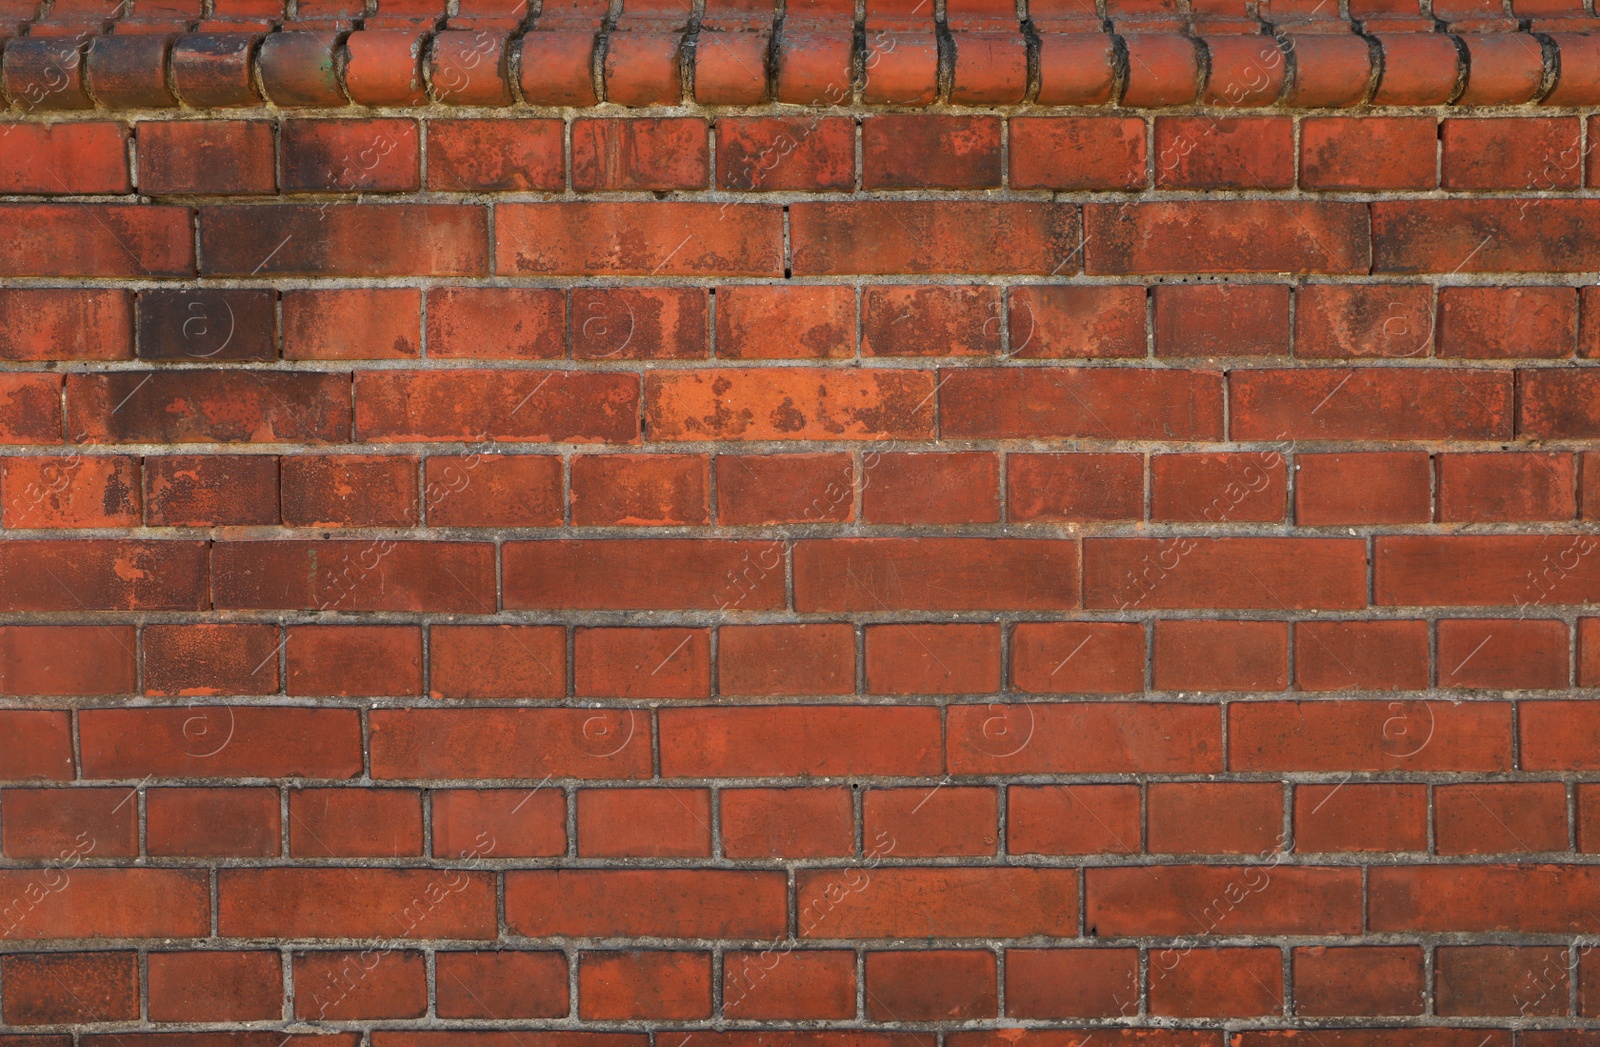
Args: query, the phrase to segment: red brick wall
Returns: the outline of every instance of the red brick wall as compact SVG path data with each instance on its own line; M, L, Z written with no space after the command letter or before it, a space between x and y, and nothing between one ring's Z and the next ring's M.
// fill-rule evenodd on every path
M1082 1047L1558 1047L1600 1043L1600 616L1600 295L1600 204L1589 106L1600 105L1600 21L1562 4L1190 4L834 6L656 8L489 4L117 7L5 8L0 166L0 1047L652 1047Z

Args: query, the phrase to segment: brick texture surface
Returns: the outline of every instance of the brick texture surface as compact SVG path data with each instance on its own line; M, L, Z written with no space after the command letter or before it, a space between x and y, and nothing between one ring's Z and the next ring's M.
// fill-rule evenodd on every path
M1279 2L907 3L668 4L179 0L152 5L61 1L0 12L0 646L0 1047L1203 1047L1585 1047L1600 1036L1600 303L1599 18L1576 0Z

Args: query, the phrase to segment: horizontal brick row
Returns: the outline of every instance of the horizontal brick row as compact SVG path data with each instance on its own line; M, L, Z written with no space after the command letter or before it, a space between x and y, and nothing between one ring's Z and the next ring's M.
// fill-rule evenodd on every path
M1282 691L1293 687L1308 692L1450 689L1561 689L1572 683L1572 637L1564 620L1522 617L1320 622L1157 619L1149 642L1143 622L1067 622L868 624L861 630L844 621L770 625L579 627L573 632L570 688L567 628L557 625L431 625L426 634L418 625L294 625L230 624L0 626L0 694L21 696L146 694L155 696L270 695L325 697L430 696L447 699L547 699L552 698L703 699L718 696L911 695L980 695L1008 689L1033 694L1130 694L1148 690L1181 692ZM1600 687L1600 618L1578 619L1576 685Z
M188 106L217 109L270 103L284 108L360 105L587 106L602 101L623 105L758 105L771 100L809 105L1015 105L1029 100L1048 105L1165 107L1200 102L1231 106L1290 106L1592 104L1600 99L1591 13L1579 4L1544 4L1534 14L1538 37L1500 7L1484 11L1464 2L1447 24L1419 8L1375 3L1346 22L1338 12L1295 3L1285 16L1239 2L1181 15L1177 4L1109 4L1102 14L1067 3L1036 0L1022 23L1012 4L970 3L935 12L905 3L871 4L859 26L849 5L815 3L776 25L773 11L759 6L707 11L703 23L669 4L632 5L613 23L602 5L573 3L542 15L522 34L525 11L484 3L476 14L450 14L448 28L435 32L444 9L366 16L365 6L332 4L272 33L284 10L246 10L204 19L198 2L127 16L120 8L53 13L27 37L5 43L3 79L6 94L24 111ZM101 34L121 14L118 33Z
M200 368L90 373L0 372L0 443L17 445L159 443L335 443L454 442L490 448L496 441L576 443L929 440L1034 440L1051 438L1180 442L1261 441L1437 441L1584 440L1600 436L1600 372L1588 369L1495 370L1446 368L1332 367L1297 369L1184 370L1163 368L967 367L946 369L746 368L636 372L608 370L373 370L351 373Z
M496 609L550 611L626 610L793 611L806 614L902 612L1212 609L1284 612L1357 610L1369 607L1504 607L1524 616L1534 607L1556 608L1596 603L1600 576L1593 536L1583 533L1511 535L1378 535L1371 546L1361 537L1165 537L1012 538L652 539L561 539L514 541L427 541L381 538L241 540L11 540L0 543L0 611L74 613L87 610L311 610L493 613ZM792 572L792 601L784 579Z
M1382 191L1574 190L1593 185L1600 172L1590 146L1597 117L1581 117L1289 116L899 116L743 117L431 119L425 125L412 118L145 120L7 124L0 142L0 193L53 195L142 193L148 196L295 193L519 192L852 190L861 189L1244 190ZM137 139L136 162L130 167L130 138ZM717 138L714 178L710 136Z
M757 455L638 454L410 456L395 455L0 456L0 528L12 530L147 527L287 526L292 528L459 527L535 528L757 526L787 523L903 526L1067 523L1083 528L1141 522L1208 525L1279 524L1291 520L1302 526L1565 522L1600 518L1600 453L1391 451L1283 454L1267 451L1188 454L961 452Z
M1153 782L1149 783L907 787L722 788L651 787L502 789L290 788L285 801L278 788L260 786L113 788L6 788L0 795L6 858L60 860L76 851L85 862L123 858L384 859L435 857L440 859L609 858L796 860L866 857L895 859L1015 856L1268 855L1289 837L1297 854L1380 852L1446 856L1545 853L1600 853L1600 785L1578 784L1570 838L1567 785L1558 781L1425 783ZM862 797L860 832L870 853L860 852L853 794Z
M1083 703L999 702L948 705L814 705L666 708L655 713L628 708L378 708L367 714L370 776L380 780L527 779L546 777L630 780L650 777L653 745L659 745L661 776L705 778L847 776L1218 774L1226 767L1244 773L1462 772L1591 772L1600 768L1593 749L1600 716L1583 700L1528 700L1517 705L1518 741L1512 742L1513 703L1490 701L1310 700L1231 703L1224 745L1221 706L1180 702L1102 701ZM352 778L362 774L362 717L355 708L224 706L84 709L77 714L84 778ZM16 732L7 742L0 779L62 779L73 777L66 710L0 710Z
M1191 284L995 285L906 284L748 285L713 287L488 287L271 289L222 287L175 289L0 288L0 361L139 360L198 364L217 361L463 359L595 361L722 360L826 360L855 358L1173 359L1448 360L1600 358L1600 288L1567 286L1435 287L1406 283L1348 285L1208 282Z
M1002 979L1008 1018L1122 1018L1135 1009L1143 977L1152 1015L1162 1017L1277 1016L1287 1009L1281 987L1291 985L1289 1013L1314 1017L1375 1015L1420 1016L1430 996L1440 1017L1550 1016L1568 1014L1573 960L1577 964L1582 1015L1592 1016L1600 973L1590 956L1558 946L1399 946L1266 947L940 949L927 951L817 949L697 951L693 950L469 951L386 947L356 951L297 951L289 954L294 1018L331 1022L379 1019L472 1019L697 1020L718 1016L712 986L720 979L720 1016L733 1019L917 1021L998 1018ZM8 1024L26 1026L137 1021L143 984L152 1023L280 1019L288 998L279 951L195 951L18 953L0 961L7 988L0 1006ZM377 1032L377 1044L409 1042L408 1034ZM576 1006L569 998L569 967L576 963ZM857 1006L857 981L864 987L864 1014ZM429 1007L429 973L438 993ZM456 1033L454 1039L473 1044L472 1033ZM810 1038L828 1044L828 1032Z

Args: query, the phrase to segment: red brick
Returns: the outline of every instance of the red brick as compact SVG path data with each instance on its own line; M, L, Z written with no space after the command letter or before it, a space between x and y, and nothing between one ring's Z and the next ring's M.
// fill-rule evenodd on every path
M7 709L0 713L0 781L17 781L42 779L63 781L74 777L74 764L69 713L64 711Z
M1144 517L1144 464L1141 456L1133 454L1011 454L1007 461L1007 495L1008 519L1014 522L1048 521L1069 523L1138 520Z
M508 607L643 609L659 608L714 609L732 606L747 610L771 609L784 605L782 543L679 539L637 540L548 541L506 544L503 554L504 604Z
M423 293L417 288L344 288L319 290L283 290L281 297L283 353L284 359L404 359L421 355L420 320Z
M180 857L236 856L241 857L276 857L282 852L280 797L277 789L231 786L223 788L156 788L146 791L146 845L150 855Z
M1131 285L1036 285L1013 288L1009 294L1009 355L1024 359L1115 358L1146 356L1146 293L1143 287Z
M1427 867L1405 866L1373 866L1369 880L1369 929L1374 932L1439 930L1452 932L1497 931L1558 934L1579 932L1592 921L1587 912L1600 892L1600 879L1591 867L1544 865L1463 865Z
M998 188L1001 183L1001 119L993 116L939 116L918 113L869 116L862 123L862 181L864 189L935 188Z
M1273 284L1172 284L1153 288L1156 356L1167 357L1217 357L1289 355L1289 286Z
M906 625L886 624L866 627L866 681L869 694L941 694L986 693L1000 689L1000 628L996 625L935 624Z
M861 348L863 356L926 356L930 357L992 355L1000 350L1000 290L991 286L868 286L863 289Z
M572 185L575 190L687 190L707 188L709 178L709 138L707 121L696 118L602 119L578 118L572 122Z
M650 776L651 731L649 718L630 709L409 709L375 710L371 716L370 758L373 778L397 779L438 778L540 778L544 776L619 779Z
M1006 954L1005 994L1007 1014L1014 1018L1111 1018L1124 1016L1135 1009L1138 991L1138 951L1128 949L1062 948L1058 949L1007 949Z
M864 834L869 839L893 839L896 857L991 856L995 854L998 835L997 791L991 788L945 786L932 788L869 789L864 796Z
M279 520L279 462L275 455L161 455L144 457L143 464L145 522L152 526L234 526L278 524Z
M709 356L708 323L708 293L701 288L610 288L580 288L573 290L571 307L572 349L574 359L704 359Z
M563 517L563 484L561 459L554 455L502 455L475 453L464 457L431 456L424 461L424 507L430 526L517 527L559 526Z
M1361 878L1359 869L1269 866L1176 866L1155 868L1101 868L1087 870L1087 920L1103 936L1223 934L1233 936L1257 934L1357 934L1361 926ZM1171 953L1152 955L1152 963L1165 967L1171 963Z
M1284 521L1286 509L1286 461L1276 450L1247 453L1199 454L1164 454L1151 457L1151 518L1157 521L1212 524Z
M1581 180L1582 132L1577 117L1540 118L1520 115L1515 118L1445 118L1441 127L1443 187L1448 190L1511 189L1553 190L1579 188Z
M1414 946L1384 947L1335 947L1313 946L1293 950L1293 979L1296 1014L1313 1017L1359 1015L1420 1015L1423 1011L1424 979L1422 950Z
M826 117L813 113L804 117L721 118L717 121L718 149L717 183L721 188L748 191L799 190L848 190L855 185L855 121L848 117Z
M1495 606L1511 604L1521 608L1548 602L1554 605L1592 602L1600 592L1600 564L1587 556L1595 547L1595 540L1581 536L1424 536L1378 537L1376 544L1375 603L1379 605L1478 605Z
M1521 746L1521 766L1530 770L1587 770L1600 764L1592 753L1594 740L1600 733L1600 723L1586 705L1575 701L1524 702L1519 711L1519 726Z
M777 207L749 204L725 206L709 203L671 202L607 202L510 203L497 205L495 271L500 274L683 276L783 276L781 211Z
M1305 853L1334 852L1426 851L1428 847L1428 792L1425 785L1338 783L1331 785L1304 785L1295 787L1295 849Z
M1578 685L1584 687L1600 685L1600 618L1579 618L1578 625Z
M61 376L51 374L8 373L0 375L0 444L61 443L62 438L61 390L63 384Z
M712 847L710 791L701 789L628 788L624 789L582 789L577 792L577 851L581 857L710 857Z
M1518 434L1529 438L1588 439L1600 434L1600 403L1596 403L1600 384L1592 374L1582 371L1533 370L1520 373Z
M1376 452L1336 454L1305 454L1296 456L1297 475L1295 505L1296 522L1308 526L1415 523L1426 522L1432 518L1431 496L1432 486L1428 455L1420 452Z
M812 623L791 625L722 626L718 631L718 692L724 695L793 695L848 694L855 690L855 629L847 623Z
M1135 623L1098 622L1092 623L1026 622L1016 625L1011 639L1012 685L1022 691L1034 693L1132 693L1144 689L1145 642L1143 626Z
M716 295L716 353L720 359L746 359L839 358L855 355L856 297L854 289L846 286L734 286L718 288Z
M496 932L493 876L477 871L377 868L229 868L217 872L219 932L226 937L264 937L309 938L348 937L494 939Z
M422 1017L428 1010L425 959L421 951L388 949L380 951L368 950L359 953L334 951L298 952L293 955L293 974L295 981L295 1017L315 1021Z
M1084 543L1084 589L1086 606L1108 608L1263 608L1275 610L1297 608L1352 609L1366 606L1366 550L1361 540L1329 538L1175 538L1087 538Z
M276 191L273 122L262 120L213 120L141 121L136 128L139 188L145 194L226 194L271 193Z
M1586 272L1600 262L1594 234L1600 226L1600 204L1589 200L1542 199L1530 206L1526 200L1459 199L1374 201L1371 205L1373 273Z
M428 291L426 335L430 358L559 359L565 356L566 304L561 290L545 288L436 287Z
M1362 690L1420 690L1428 687L1430 678L1427 623L1419 620L1390 621L1302 622L1295 623L1295 671L1297 688L1309 691Z
M1285 623L1237 621L1165 620L1156 622L1154 646L1154 682L1157 690L1241 691L1286 689L1288 684L1288 628Z
M730 858L796 858L841 856L854 852L854 818L850 793L843 789L815 788L728 789L721 792L721 822L724 854Z
M9 204L0 205L0 227L9 230L0 241L0 276L98 276L146 279L164 276L181 277L194 275L195 259L190 210L186 207L113 204Z
M0 870L0 898L38 900L26 908L12 904L0 911L0 933L12 940L115 938L202 937L210 933L208 874L202 870L73 867L69 873L21 869ZM81 847L73 852L80 857L93 853Z
M1151 956L1150 991L1150 1012L1162 1017L1199 1018L1275 1016L1282 1012L1282 955L1276 948L1186 948L1181 952L1169 948Z
M133 295L130 291L114 289L40 288L7 288L0 292L0 360L130 359L133 355Z
M398 857L422 854L422 815L420 794L414 791L393 789L304 789L290 793L290 855L297 857Z
M828 372L793 367L654 372L646 376L644 428L654 440L867 440L929 438L934 433L935 389L933 372L872 369L854 369Z
M0 800L4 818L2 850L8 858L43 858L60 861L80 848L97 858L136 857L139 852L136 791L124 788L76 789L7 789Z
M35 194L62 195L76 193L120 194L131 191L126 125L108 120L49 124L7 123L0 145L0 191L9 194Z
M110 541L34 541L13 539L0 545L0 609L8 611L160 610L201 610L205 603L206 551L204 542L120 540Z
M1222 764L1221 718L1217 707L1163 703L1101 702L1097 703L952 705L948 711L948 768L951 774L1112 773L1195 773L1220 771Z
M1367 273L1372 253L1366 204L1289 201L1182 201L1135 204L1086 204L1084 220L1086 271L1093 274L1222 273Z
M142 360L165 360L186 362L247 360L274 361L278 356L275 319L276 295L270 290L228 289L187 290L160 288L141 291L138 296L137 355Z
M710 463L704 455L651 455L584 455L573 457L571 467L572 526L661 526L709 523Z
M1494 359L1499 358L1560 358L1573 356L1577 324L1577 293L1573 287L1446 287L1439 290L1439 319L1437 329L1437 354L1442 358Z
M801 938L1000 938L1038 935L1071 936L1078 934L1077 874L1072 870L1023 868L879 868L872 871L870 888L849 889L837 870L811 869L796 872L796 900ZM837 898L842 886L846 897Z
M1437 850L1442 854L1490 854L1520 852L1566 851L1568 847L1566 788L1558 782L1524 783L1467 783L1437 786L1434 793Z
M1393 368L1339 369L1314 369L1237 371L1230 375L1231 435L1235 440L1510 440L1514 406L1510 373L1436 368L1402 371Z
M200 777L354 777L362 771L360 719L355 709L321 709L260 706L187 706L85 710L78 716L83 775L87 778Z
M1193 440L1222 439L1222 382L1219 373L1148 368L996 368L960 368L942 373L938 392L940 432L945 439L1032 439L1055 438Z
M1315 284L1295 288L1295 356L1302 358L1350 358L1365 357L1398 358L1427 357L1435 335L1432 287L1406 284L1361 285Z
M1016 189L1105 190L1142 188L1147 184L1145 122L1139 118L1073 117L1013 117L1009 129L1010 185Z
M584 1020L667 1019L691 1020L711 1017L712 1001L710 952L637 951L584 952L579 959L578 1015Z
M1250 702L1233 705L1230 712L1230 767L1239 771L1499 771L1511 768L1511 712L1509 704L1492 702L1450 703L1418 701Z
M1375 190L1430 189L1437 185L1436 160L1438 135L1434 116L1398 116L1394 117L1311 117L1301 121L1300 177L1303 188L1318 190Z
M504 858L561 856L567 852L566 799L562 789L497 789L438 790L431 792L433 856L454 859L488 856Z
M510 119L502 116L492 119L430 119L427 124L428 186L431 190L451 192L497 191L560 191L565 185L564 128L560 119Z
M527 1018L561 1018L568 1014L568 966L566 957L557 951L510 951L476 952L440 951L435 954L436 976L436 1011L440 1017L499 1021Z
M289 527L404 527L419 524L420 504L417 489L418 464L416 458L393 456L338 455L332 456L288 455L280 459L282 522Z
M12 696L129 694L136 690L135 640L133 627L112 625L82 626L13 625L0 627L0 694Z
M795 607L801 611L963 610L968 609L1068 609L1076 606L1076 546L1072 541L1016 539L810 539L795 543L794 564Z
M576 631L574 654L574 682L578 697L673 699L678 698L704 698L710 695L710 632L704 629L656 628L581 628Z
M999 521L998 458L990 453L937 453L905 454L887 453L876 456L864 488L864 513L867 523L901 525L991 523Z
M1151 783L1147 796L1148 850L1152 853L1194 854L1257 854L1274 850L1283 826L1283 788L1275 783L1197 782L1193 783Z
M192 952L151 952L147 957L149 1016L155 1022L231 1022L281 1019L283 1009L283 977L280 954L274 951L228 952L211 950Z
M1552 620L1470 620L1440 620L1438 640L1438 682L1440 687L1492 689L1548 689L1569 686L1569 637L1566 623Z
M802 202L789 206L793 275L963 273L982 274L1057 274L1075 256L1078 246L1077 210L1074 206L1032 202L918 201L859 201L848 203Z
M1514 1016L1520 1018L1567 1015L1571 956L1567 949L1552 945L1540 947L1481 946L1477 947L1440 947L1435 954L1436 1008L1441 1016Z
M941 1021L992 1018L998 1015L997 962L994 953L980 950L929 950L921 951L875 951L867 953L865 963L867 1018L877 1021Z
M99 374L70 374L67 381L67 408L80 441L99 443L312 443L345 442L350 436L349 376L335 373L186 370L145 372L127 371Z
M335 119L290 119L280 122L280 187L283 192L313 192L416 191L420 186L420 134L416 120L391 118Z
M1441 454L1438 459L1439 481L1439 519L1452 522L1486 522L1572 520L1576 515L1576 487L1575 464L1571 454L1526 452L1522 453Z
M883 707L811 706L665 709L659 713L661 728L661 774L665 777L740 777L760 775L937 775L942 766L938 709L924 706Z
M719 523L741 526L804 522L843 522L854 518L855 467L853 458L844 454L821 453L817 454L718 455L715 460Z
M258 609L377 610L432 610L480 613L494 605L493 548L486 543L408 542L384 539L332 541L306 540L217 543L212 554L212 602L216 608Z
M759 953L731 951L724 954L722 1004L724 1015L752 1020L849 1019L856 1015L856 964L854 952L839 950L777 951L772 947Z
M1008 790L1007 850L1014 854L1135 854L1141 850L1141 818L1139 787L1131 785L1079 785L1075 786L1011 786Z
M1213 118L1156 116L1154 126L1156 188L1245 189L1257 190L1290 188L1294 183L1294 130L1292 120L1286 116Z
M483 207L425 203L381 205L329 204L282 204L270 206L215 205L203 208L199 221L201 250L206 276L269 276L435 276L480 275L488 272L487 213ZM408 244L408 251L393 250L396 243Z
M420 695L422 688L422 641L420 629L414 626L305 625L288 627L286 643L288 694L335 697Z
M0 958L0 976L5 982L4 1021L16 1026L79 1024L138 1020L140 1011L137 955L130 952L78 952L74 953L14 954Z
M434 625L429 632L430 697L456 699L543 698L562 697L565 693L566 630L558 626L466 625Z
M355 383L356 435L362 441L481 441L498 438L530 442L630 443L638 438L639 379L628 374L523 371L513 372L463 371L435 372L358 372Z
M180 625L147 625L142 632L143 658L142 674L144 694L158 696L206 696L226 694L272 694L279 689L278 659L279 639L277 627L262 625L193 623Z
M773 938L784 932L786 885L783 872L679 869L570 869L566 870L513 870L505 875L505 922L515 933L541 937Z

